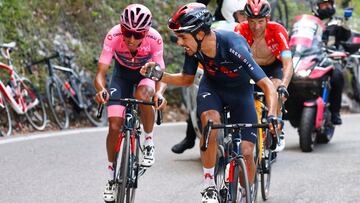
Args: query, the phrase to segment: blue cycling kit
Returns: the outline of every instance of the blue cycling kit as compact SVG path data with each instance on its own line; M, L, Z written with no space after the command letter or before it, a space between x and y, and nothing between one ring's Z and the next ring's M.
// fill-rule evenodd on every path
M224 106L229 106L230 112L230 122L235 123L257 123L257 116L254 104L253 92L254 88L250 82L250 78L256 82L266 77L265 73L257 64L252 57L249 46L244 38L236 33L222 30L216 30L216 53L215 58L211 58L199 52L193 56L186 55L183 70L183 74L195 75L199 62L204 68L204 75L200 81L197 99L197 112L199 116L204 112L210 110L215 110L221 113ZM244 129L242 132L242 139L256 143L257 129Z

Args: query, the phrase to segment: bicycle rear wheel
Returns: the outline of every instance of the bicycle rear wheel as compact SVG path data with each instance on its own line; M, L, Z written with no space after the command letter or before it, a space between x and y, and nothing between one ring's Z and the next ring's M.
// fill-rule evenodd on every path
M235 159L235 163L233 171L233 176L230 188L230 191L232 199L231 202L234 203L238 203L243 198L245 198L245 202L247 203L251 203L250 189L247 171L245 163L243 159L239 158L240 159ZM244 184L242 189L240 181ZM245 196L243 193L243 189L245 189Z
M0 94L0 136L10 136L12 131L12 125L11 116L7 103L2 95L1 91Z
M129 175L128 171L129 169L129 165L130 145L130 136L131 136L129 131L126 131L125 136L122 140L120 148L121 150L121 159L119 164L119 160L117 160L119 167L117 178L118 187L117 190L117 196L116 203L124 203L128 185ZM120 155L120 150L119 153Z
M20 85L20 92L22 96L26 106L29 108L26 112L25 114L28 120L33 127L38 130L44 130L46 125L47 117L44 103L42 97L39 93L39 92L32 83L31 81L26 78L22 78L19 85Z
M60 88L61 85L62 84L52 79L48 79L46 83L46 91L48 103L51 111L56 123L61 129L65 129L69 127L69 113Z
M264 152L264 156L261 161L260 165L261 169L261 177L260 175L261 183L261 190L262 198L264 201L268 199L269 197L270 190L271 172L272 151L270 148L272 140L270 133L267 130L263 132L266 133L266 134L263 147Z
M84 111L86 116L91 123L95 126L103 126L106 124L107 120L107 115L106 111L104 111L101 118L97 118L97 115L98 105L95 100L94 97L96 94L96 90L92 83L86 80L84 80L80 85L80 90L83 102L84 102Z

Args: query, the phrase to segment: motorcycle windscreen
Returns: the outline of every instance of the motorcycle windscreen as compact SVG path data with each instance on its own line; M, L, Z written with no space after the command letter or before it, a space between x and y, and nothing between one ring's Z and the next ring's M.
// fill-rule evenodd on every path
M292 29L290 33L290 38L289 45L291 49L294 56L307 56L316 54L321 52L321 43L322 43L321 39L325 26L323 22L318 18L314 16L310 15L301 15L296 17L293 21L293 25Z

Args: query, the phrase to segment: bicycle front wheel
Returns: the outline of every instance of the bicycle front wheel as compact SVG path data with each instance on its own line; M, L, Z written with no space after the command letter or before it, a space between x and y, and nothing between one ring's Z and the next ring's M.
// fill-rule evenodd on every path
M130 146L130 131L126 131L125 136L121 142L121 157L120 164L118 160L119 167L119 171L117 177L118 188L117 195L116 203L124 203L128 185L129 175L128 170L129 172L129 166Z
M260 164L261 170L261 190L262 198L264 201L268 199L269 197L270 189L271 173L271 169L272 153L273 153L271 149L270 148L272 140L271 136L268 131L267 129L266 132L266 138L264 141L264 146L263 150L264 150L263 157Z
M230 190L232 199L231 203L239 203L242 198L245 198L245 202L247 203L251 203L250 187L249 184L248 176L246 167L245 162L242 158L238 159L235 159L235 163L233 171L233 176L231 184L231 188ZM243 185L239 184L242 183Z
M20 93L23 98L26 108L28 108L25 114L28 120L33 127L38 130L44 130L46 125L47 117L44 103L42 99L42 97L39 92L32 83L31 81L26 78L22 78L20 82Z
M97 118L97 115L98 105L95 100L96 90L92 83L86 80L84 80L80 85L80 90L83 102L84 102L84 111L86 116L91 123L95 126L103 126L106 124L107 120L107 115L105 110L101 118Z
M60 89L61 83L60 83L53 79L48 79L46 83L46 91L48 103L51 111L56 123L61 129L65 129L69 127L69 113L65 102Z
M135 200L135 195L138 184L139 172L141 170L145 170L140 166L139 161L140 142L139 137L138 137L133 140L131 140L132 149L134 149L134 151L131 151L129 159L129 182L128 186L129 186L126 191L126 202L129 203L133 203Z
M10 136L12 131L12 125L11 116L7 103L2 95L1 91L0 94L0 136Z

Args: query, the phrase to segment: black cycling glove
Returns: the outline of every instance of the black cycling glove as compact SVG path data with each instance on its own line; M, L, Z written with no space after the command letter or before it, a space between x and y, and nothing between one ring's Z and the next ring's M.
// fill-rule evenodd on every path
M286 98L290 97L289 96L289 94L287 90L286 86L282 85L280 85L277 90L278 93Z
M159 64L157 62L155 65L148 69L147 70L146 74L145 72L145 77L149 78L155 81L160 81L163 75L163 72Z

